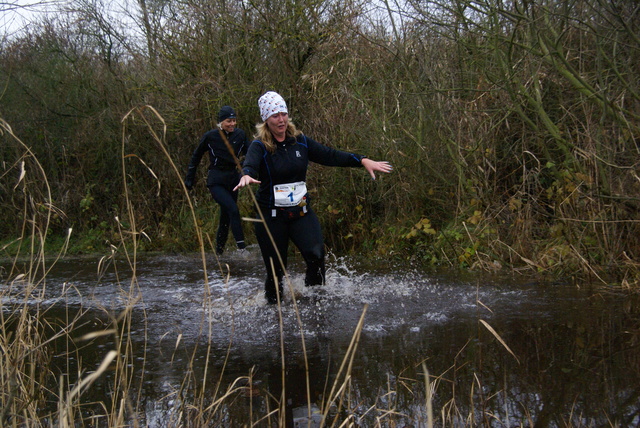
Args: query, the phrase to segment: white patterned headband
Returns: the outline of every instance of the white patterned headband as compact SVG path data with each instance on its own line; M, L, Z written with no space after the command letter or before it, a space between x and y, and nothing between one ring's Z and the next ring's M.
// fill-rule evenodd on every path
M275 92L271 91L267 92L259 98L258 103L262 120L265 121L272 115L278 113L288 113L287 105L283 98L279 94Z

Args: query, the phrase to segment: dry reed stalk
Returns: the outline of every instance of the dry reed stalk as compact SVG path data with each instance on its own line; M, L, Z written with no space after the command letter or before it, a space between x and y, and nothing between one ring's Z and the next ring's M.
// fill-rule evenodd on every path
M107 354L96 371L88 375L77 383L75 387L68 393L66 395L65 399L59 402L59 410L58 415L61 427L66 428L73 426L75 426L74 419L74 409L80 395L106 371L111 363L116 357L118 353L114 350L110 350ZM60 383L61 389L63 383Z
M278 318L280 334L280 346L281 368L281 387L280 396L278 401L279 405L279 411L278 420L279 426L285 426L286 422L286 413L285 409L286 403L286 386L285 382L286 372L286 358L284 346L284 330L282 314L281 302L280 285L276 273L273 259L270 259L271 267L275 283L278 314ZM265 222L265 228L268 229Z
M142 119L153 139L161 150L168 161L176 177L181 176L176 166L166 148L166 123L160 114L152 107L147 105L141 108L135 108L130 110L122 119L123 124L136 113ZM136 229L135 218L126 180L126 168L125 159L129 156L125 154L126 132L126 126L122 126L122 133L121 155L122 163L123 189L125 196L126 207L132 231L133 247L134 251L133 258L130 258L125 246L125 253L133 272L135 278L136 266ZM204 301L207 302L210 295L209 284L206 266L206 259L204 242L201 230L198 225L194 207L190 198L187 198L195 227L198 240L203 267L205 295ZM146 111L150 111L155 118L159 120L162 125L162 132L160 136L156 131L144 113ZM205 395L204 390L206 386L206 374L208 367L208 357L205 366L205 373L203 385L200 396L203 400ZM188 191L180 179L185 194L188 195ZM204 407L200 402L200 408ZM201 327L204 325L204 318Z
M482 320L479 320L481 324L485 326L504 347L516 360L519 364L520 363L518 358L517 357L502 338L500 336L487 322L481 319Z
M311 414L312 414L308 359L303 324L297 304L293 287L287 270L273 238L273 237L255 197L255 194L251 191L250 193L254 207L259 216L259 219L252 219L249 221L262 223L276 252L280 266L284 274L285 278L292 300L301 337L302 350L305 367L305 377L307 397L307 407L309 420L311 420ZM284 362L285 358L283 344L284 337L281 313L281 303L280 286L277 282L278 281L273 260L271 260L271 269L276 282L276 294L280 324L282 361L282 376L283 394L282 399L284 403L284 370L285 372ZM221 132L220 134L230 154L234 160L238 171L242 171L242 166L233 149L229 143L225 135ZM284 417L285 412L283 411L280 417Z
M337 374L326 402L323 402L321 410L322 416L321 427L326 424L328 414L332 404L339 398L339 403L336 407L336 419L341 409L345 391L351 379L350 375L354 357L359 341L362 330L364 326L364 319L368 306L366 303L349 345ZM339 386L340 378L344 371L344 381Z
M176 177L180 178L180 174L166 148L166 125L164 120L156 110L149 105L139 109L133 109L122 119L123 124L135 111L142 118L154 140L161 149L166 159L170 164ZM206 391L210 357L212 343L208 340L203 378L197 395L199 402L194 409L200 409L197 418L203 422L207 417L205 413L215 415L219 407L230 394L229 390L219 399L215 399L211 405L205 406L204 400L207 396ZM194 226L196 229L204 273L205 298L203 303L206 305L210 304L211 293L208 283L204 241L203 236L207 238L211 247L213 248L210 236L202 231L197 222L195 211L191 198L187 197ZM214 389L213 397L217 397L222 383L223 377L230 355L235 327L234 306L230 304L232 313L232 332L223 366ZM162 123L163 129L161 134L156 133L144 113L148 109ZM218 266L222 275L226 276L225 285L228 293L228 283L230 279L230 266L226 265L226 275L216 254ZM125 188L127 207L130 219L134 218L132 205L129 200L125 181ZM209 338L212 334L213 321L210 316L207 323ZM123 147L122 151L123 159L133 155L125 155L124 148L125 141L123 128ZM134 249L136 248L135 241L135 223L131 221L134 240ZM194 349L190 363L192 365L197 351ZM184 193L189 195L181 179ZM123 177L126 168L123 162ZM158 180L155 174L151 171L152 175ZM135 274L135 265L132 266ZM210 310L204 312L211 314ZM135 256L132 263L135 264ZM183 381L183 387L187 386ZM158 190L160 185L158 181ZM236 157L236 162L239 163Z
M425 397L427 413L427 428L433 428L433 412L432 393L431 386L429 378L429 373L425 363L422 361L422 366L424 375L425 389Z

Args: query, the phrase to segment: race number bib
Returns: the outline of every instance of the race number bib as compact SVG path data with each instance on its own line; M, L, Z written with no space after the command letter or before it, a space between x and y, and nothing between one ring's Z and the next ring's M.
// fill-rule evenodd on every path
M274 185L275 207L290 207L298 205L307 192L306 183L302 181L303 182L290 183Z

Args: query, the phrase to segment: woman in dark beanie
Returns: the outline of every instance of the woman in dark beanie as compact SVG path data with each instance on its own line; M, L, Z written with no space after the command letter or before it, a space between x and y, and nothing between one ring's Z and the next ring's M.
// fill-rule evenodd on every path
M210 161L207 180L207 185L214 199L220 205L220 212L219 225L216 237L216 252L219 256L223 253L227 239L230 225L238 249L244 252L246 247L239 210L237 204L238 192L233 189L238 183L241 175L237 167L236 159L246 155L248 146L246 136L243 130L236 128L237 117L233 108L229 106L223 106L220 110L217 117L218 121L217 129L213 129L204 134L192 156L185 179L185 186L191 191L195 181L197 168L204 154L208 151Z
M243 165L243 176L234 190L255 183L260 185L255 196L266 224L255 222L255 231L267 272L264 295L269 303L276 303L278 290L282 294L282 281L287 262L287 252L289 239L299 249L306 263L305 285L310 286L323 284L325 277L324 244L319 220L312 208L305 182L309 161L329 166L348 167L364 167L374 180L376 172L390 173L393 169L387 161L377 162L360 155L337 150L321 144L301 133L289 120L287 107L283 98L275 92L266 92L258 101L262 122L256 126L257 131L256 140L251 144ZM267 228L276 243L274 249ZM278 252L283 263L279 263ZM276 280L279 287L276 291Z

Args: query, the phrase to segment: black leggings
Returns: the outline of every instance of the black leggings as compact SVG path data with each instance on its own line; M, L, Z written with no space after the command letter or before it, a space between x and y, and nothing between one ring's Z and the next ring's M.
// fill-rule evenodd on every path
M265 282L265 295L275 296L275 280L271 263L272 259L280 290L282 290L282 281L284 274L284 270L287 266L287 255L289 239L299 249L306 263L305 285L310 286L323 284L325 277L324 244L319 219L310 207L305 215L292 220L281 217L272 217L271 209L261 208L264 218L274 240L284 266L280 264L277 254L272 244L264 225L260 222L255 222L255 230L256 238L260 247L263 259L267 272L267 278Z
M229 227L230 225L238 249L246 248L242 226L240 213L237 204L238 192L234 192L222 185L211 185L209 189L213 198L220 206L220 212L219 225L216 238L216 250L219 254L223 251L228 237Z

